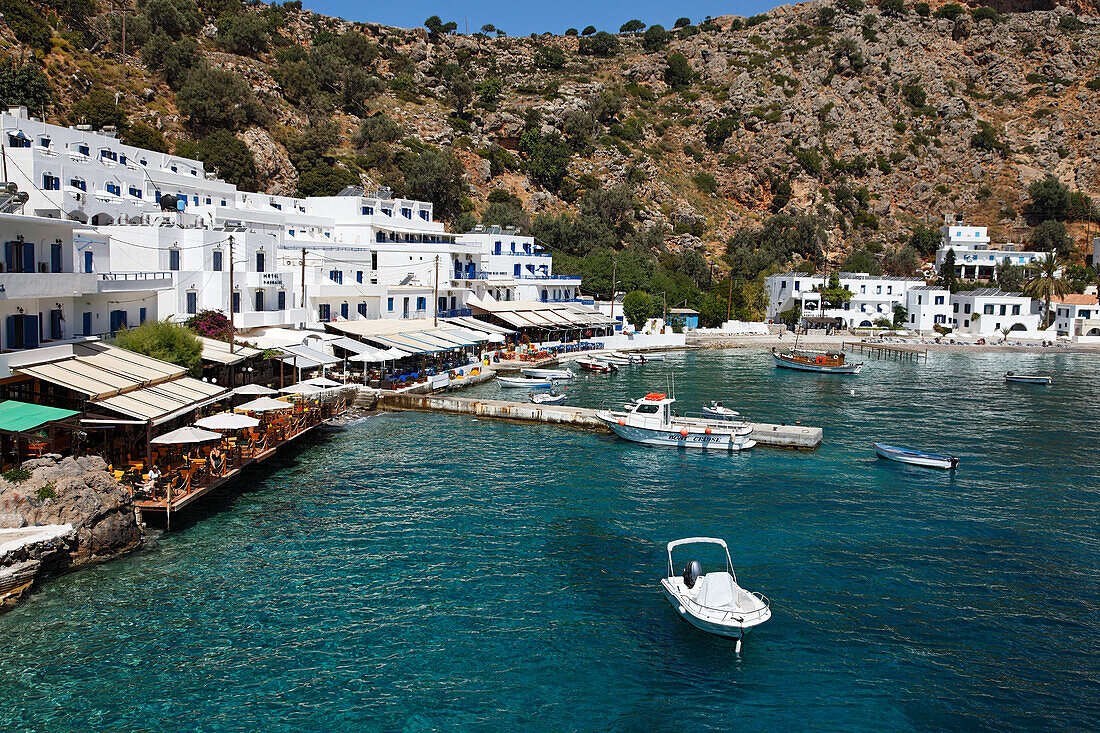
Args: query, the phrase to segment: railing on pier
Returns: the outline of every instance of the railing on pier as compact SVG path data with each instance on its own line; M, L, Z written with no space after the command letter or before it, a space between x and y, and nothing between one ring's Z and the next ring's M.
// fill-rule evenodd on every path
M904 345L881 343L862 342L846 342L842 343L842 349L853 353L866 354L875 358L884 359L892 359L900 361L913 361L919 363L922 357L927 363L928 349L910 345Z

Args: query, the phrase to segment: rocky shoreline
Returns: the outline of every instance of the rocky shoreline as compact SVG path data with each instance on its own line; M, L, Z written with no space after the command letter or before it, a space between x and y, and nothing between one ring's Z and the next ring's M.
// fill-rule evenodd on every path
M924 342L918 339L897 339L887 343L891 345L935 352L980 353L1086 353L1095 354L1100 353L1100 345L1066 344L1057 344L1053 346L1043 346L1039 344L1010 343L988 343L979 345L965 342ZM774 346L782 349L795 345L794 334L788 333L781 339L775 335L725 335L715 334L688 336L687 346L694 348L711 348L770 349ZM850 334L838 335L811 334L798 337L799 348L818 349L839 349L843 343L859 342L864 338Z
M78 458L50 454L26 462L18 469L0 475L0 608L10 605L36 583L46 578L110 559L141 547L144 541L143 527L138 524L130 494L113 476L102 458L93 456Z

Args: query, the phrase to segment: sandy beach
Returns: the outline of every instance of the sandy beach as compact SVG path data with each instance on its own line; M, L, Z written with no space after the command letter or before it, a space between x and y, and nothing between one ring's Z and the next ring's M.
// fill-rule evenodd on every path
M1021 342L1010 339L1006 342L999 341L980 345L963 341L951 343L949 339L941 339L938 344L933 337L896 338L891 336L887 341L849 334L810 334L799 336L798 341L799 347L811 349L839 349L842 344L863 341L873 344L878 343L933 352L978 352L1031 353L1091 353L1100 355L1100 345L1093 345L1057 343L1045 346L1038 343ZM795 336L789 332L782 335L725 335L688 333L687 346L703 348L769 348L774 347L787 348L795 343Z

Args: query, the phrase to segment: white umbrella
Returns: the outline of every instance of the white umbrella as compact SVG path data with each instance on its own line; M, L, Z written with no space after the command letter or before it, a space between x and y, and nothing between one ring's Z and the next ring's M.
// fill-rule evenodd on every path
M386 361L388 359L382 351L376 351L372 353L362 353L351 356L348 360L352 362L379 363Z
M206 417L196 421L195 425L199 427L218 430L234 430L256 427L261 423L258 419L245 415L238 414L230 412L224 412Z
M291 409L294 406L290 403L266 397L261 397L241 405L237 409L250 412L262 412Z
M250 384L239 387L234 390L234 394L245 395L270 395L277 394L277 391L262 385L256 384Z
M320 393L325 391L324 389L314 384L303 382L283 388L279 391L287 394L306 395L311 395Z
M305 380L302 384L312 385L321 388L331 388L344 386L340 382L324 377L317 377L311 379Z
M157 437L150 441L153 444L185 444L200 443L218 439L222 437L220 433L214 432L191 426L186 426Z
M494 343L503 343L506 339L504 334L496 333L488 333L487 336L489 342Z
M394 360L409 356L410 354L395 347L390 347L382 352L387 359Z

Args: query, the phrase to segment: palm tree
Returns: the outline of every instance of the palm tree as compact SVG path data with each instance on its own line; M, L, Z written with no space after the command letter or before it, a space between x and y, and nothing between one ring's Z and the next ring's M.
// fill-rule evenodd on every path
M1044 302L1043 317L1043 328L1048 326L1047 320L1050 315L1051 302L1055 296L1065 296L1069 291L1069 284L1059 276L1059 265L1055 253L1050 253L1044 259L1040 260L1038 270L1029 278L1024 287L1024 293L1030 297L1042 298Z

